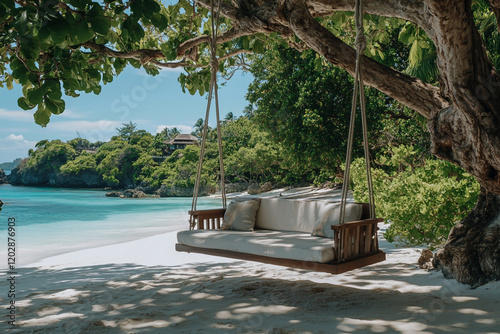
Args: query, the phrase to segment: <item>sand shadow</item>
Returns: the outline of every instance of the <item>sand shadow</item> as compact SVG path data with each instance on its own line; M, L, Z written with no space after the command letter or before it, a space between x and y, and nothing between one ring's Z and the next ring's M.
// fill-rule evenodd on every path
M470 290L455 284L447 285L426 285L425 275L403 265L379 264L344 275L332 276L327 274L274 266L249 264L242 261L230 263L203 263L186 266L160 267L147 267L132 264L93 266L52 270L48 269L24 268L20 270L18 281L18 326L10 332L57 333L299 333L453 333L492 332L499 326L499 304L485 303ZM384 283L393 280L400 282L402 286L413 286L412 292L384 287Z

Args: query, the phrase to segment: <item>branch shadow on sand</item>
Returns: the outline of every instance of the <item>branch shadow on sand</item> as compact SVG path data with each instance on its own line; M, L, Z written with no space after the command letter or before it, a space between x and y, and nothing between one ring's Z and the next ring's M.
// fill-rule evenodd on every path
M379 264L338 276L308 271L240 261L231 263L201 263L168 267L149 267L131 264L117 264L57 269L24 268L19 271L16 327L9 332L30 333L276 333L455 333L496 332L499 327L499 302L484 300L485 291L471 290L467 287L436 278L429 279L429 275L441 275L418 270L407 264ZM1 299L3 306L8 301Z

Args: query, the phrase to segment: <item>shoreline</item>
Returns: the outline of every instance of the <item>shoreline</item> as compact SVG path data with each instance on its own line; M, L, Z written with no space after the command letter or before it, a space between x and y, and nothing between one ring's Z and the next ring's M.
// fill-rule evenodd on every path
M67 254L73 254L80 257L80 252L97 255L98 251L93 249L99 249L116 245L130 243L135 243L140 244L142 240L162 236L169 238L169 234L182 230L172 225L170 231L154 234L142 235L137 238L129 236L123 236L117 239L103 242L96 246L90 245L84 245L72 246L67 250L51 251L56 254L36 256L36 259L24 262L20 265L28 267L43 263L48 267L51 260L60 265L60 259L69 259ZM239 192L228 194L228 200L240 197L253 197L257 198L272 197L290 198L311 199L321 199L340 200L340 191L333 189L318 189L310 186L308 187L302 187L287 189L283 188L279 188L263 193L255 195L250 195L246 192ZM187 220L187 211L185 215L172 217L168 220L183 222ZM221 199L220 193L201 197L199 198L214 199ZM85 188L80 188L83 190L92 190ZM118 257L113 257L118 261ZM2 265L0 268L6 269Z

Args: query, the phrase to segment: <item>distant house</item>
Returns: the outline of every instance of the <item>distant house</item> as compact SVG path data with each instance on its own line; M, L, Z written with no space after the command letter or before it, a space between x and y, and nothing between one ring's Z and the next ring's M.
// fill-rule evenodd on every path
M169 141L165 141L165 144L167 144L167 153L168 155L172 154L175 150L182 149L186 148L187 145L194 145L198 146L199 142L198 138L192 135L188 134L178 134L174 139Z

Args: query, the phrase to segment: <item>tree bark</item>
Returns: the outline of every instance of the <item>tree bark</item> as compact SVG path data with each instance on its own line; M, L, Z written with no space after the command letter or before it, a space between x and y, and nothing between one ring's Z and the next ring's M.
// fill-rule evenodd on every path
M500 280L500 196L483 190L476 205L469 215L465 218L452 229L444 248L437 252L434 259L434 267L441 269L445 277L455 279L460 282L475 287L482 285L494 280Z

